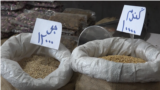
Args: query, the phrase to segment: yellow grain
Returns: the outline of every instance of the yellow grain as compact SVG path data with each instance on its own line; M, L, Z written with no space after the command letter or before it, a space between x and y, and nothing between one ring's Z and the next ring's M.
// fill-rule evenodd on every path
M110 56L106 56L100 57L100 58L111 61L123 63L145 63L146 61L140 58L130 57L132 56L118 55L108 55Z
M44 78L52 72L57 69L60 63L59 62L59 61L51 57L42 56L34 55L32 57L23 59L24 60L21 60L18 62L24 71L30 75L32 77L37 79L38 78Z

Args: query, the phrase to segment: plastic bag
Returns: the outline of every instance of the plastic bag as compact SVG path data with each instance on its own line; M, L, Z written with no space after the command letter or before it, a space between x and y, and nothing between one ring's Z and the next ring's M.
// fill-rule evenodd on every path
M94 25L95 23L96 17L95 16L95 12L94 12L90 10L86 10L75 8L66 8L63 12L63 13L67 13L78 14L87 15L87 21L88 25Z
M140 39L135 39L134 42L135 44L133 45L135 46L131 45L131 39L115 37L116 38L108 38L103 40L99 40L91 41L85 44L81 45L73 50L71 57L72 61L72 69L83 74L86 74L94 78L102 79L107 81L110 82L152 82L160 81L160 51L158 50L152 45ZM147 61L148 62L143 63L139 63L135 64L131 63L118 63L106 60L97 57L100 57L108 55L131 55L131 46L133 46L135 51L134 50L136 57L137 57Z
M36 45L30 43L31 35L33 35L29 33L25 34L23 33L16 36L14 36L8 39L1 47L1 52L2 50L1 57L1 74L4 79L5 79L15 87L20 90L55 90L63 86L68 83L72 75L72 70L70 66L70 51L62 44L60 44L59 50L57 50L40 46ZM39 78L40 79L35 79L33 78L23 71L19 64L15 61L18 61L24 58L30 57L33 54L49 56L49 57L53 57L61 62L58 68L43 79Z
M54 2L56 1L53 2L49 1L51 2L47 1L48 2L44 1L38 1L40 2L35 1L31 1L26 3L29 5L30 5L42 7L51 7L55 8L59 6L61 6L63 5L59 3L61 2Z
M12 32L10 31L14 28L14 24L11 24L10 21L11 20L15 19L13 18L15 17L10 17L2 16L1 19L1 23L2 21L1 26L1 32L7 33Z
M49 19L49 16L46 15L42 13L34 11L31 11L27 13L23 13L19 15L13 20L11 20L12 23L21 25L26 27L33 28L34 28L35 23L36 19L36 18Z
M50 17L50 20L57 21L62 23L62 27L65 28L73 30L79 30L85 27L86 27L87 22L87 18L86 15L75 14L61 13L55 13L54 15Z

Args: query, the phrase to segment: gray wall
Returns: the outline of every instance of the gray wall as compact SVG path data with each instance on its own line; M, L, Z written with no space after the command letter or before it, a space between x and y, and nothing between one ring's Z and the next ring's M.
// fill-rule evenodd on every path
M149 32L155 33L159 33L160 35L160 1L62 1L62 2L64 6L64 8L75 8L88 9L94 11L96 14L96 21L98 21L106 17L114 17L119 18L121 14L123 6L126 4L126 5L130 5L145 6L147 10L147 19L149 24L148 28Z

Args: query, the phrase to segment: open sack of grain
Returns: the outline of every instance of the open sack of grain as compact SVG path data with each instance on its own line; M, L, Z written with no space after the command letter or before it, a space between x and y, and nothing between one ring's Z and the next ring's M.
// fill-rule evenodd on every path
M131 45L131 39L116 37L112 38L108 38L103 40L99 40L91 41L87 43L77 47L74 49L71 55L71 64L72 68L74 71L82 73L82 77L79 77L79 80L77 81L78 85L76 85L76 90L125 90L123 89L112 89L108 87L102 85L107 85L109 86L108 82L117 82L121 83L124 82L128 83L145 82L160 82L160 51L158 50L152 45L144 41L139 39L135 39L134 41L134 45L135 46ZM130 56L131 54L131 46L133 46L135 54L137 58L143 59L144 60L130 63L130 61L122 61L114 62L114 60L110 61L102 58L101 57L109 55L123 55ZM113 84L112 83L111 87L120 87ZM127 89L130 90L134 90L136 89L130 88ZM87 75L92 78L89 78L83 75ZM146 88L145 90L152 90L151 88L149 89ZM156 90L160 90L160 86L159 89L153 89ZM99 80L104 80L102 81L97 81ZM97 85L98 85L97 87L93 87ZM101 88L98 88L99 85ZM156 85L160 85L160 84L156 84ZM138 89L141 90L143 89Z
M3 78L9 82L13 86L19 90L56 90L59 88L60 88L68 83L72 75L72 70L70 66L70 51L62 44L60 44L59 50L57 50L40 46L36 45L30 43L31 35L33 34L27 33L22 33L20 34L12 37L7 40L1 47L1 74ZM44 70L44 73L34 75L34 73L41 71ZM35 69L34 66L35 66L39 65L39 66L39 68ZM23 63L21 64L20 65L22 59L25 59ZM26 64L26 65L25 69L23 66L25 66L22 64ZM49 74L47 76L43 76L47 73ZM27 58L31 60L27 61L26 57ZM55 64L55 68L50 66L54 66ZM48 73L48 71L51 71L51 73ZM41 61L41 63L37 62L39 61ZM53 64L48 64L50 62ZM30 63L25 63L28 62L29 62ZM30 69L30 70L28 69L29 67ZM39 64L44 64L42 65ZM26 66L29 65L31 66Z

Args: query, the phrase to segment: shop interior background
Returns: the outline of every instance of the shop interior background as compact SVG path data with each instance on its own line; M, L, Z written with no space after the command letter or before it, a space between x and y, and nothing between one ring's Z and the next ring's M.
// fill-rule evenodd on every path
M66 8L75 8L86 9L94 11L96 14L96 21L98 21L106 17L115 17L119 19L121 15L122 10L124 5L130 5L141 6L145 6L147 10L146 15L147 15L148 31L151 33L155 33L160 34L160 29L159 31L160 27L160 1L61 1L63 4L65 9Z

